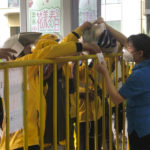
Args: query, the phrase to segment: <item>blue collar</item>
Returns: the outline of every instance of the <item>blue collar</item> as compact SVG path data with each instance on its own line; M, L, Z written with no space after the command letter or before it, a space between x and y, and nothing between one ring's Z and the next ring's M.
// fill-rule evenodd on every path
M148 59L147 59L138 64L135 65L133 69L134 70L145 67L145 66L150 65L150 58Z

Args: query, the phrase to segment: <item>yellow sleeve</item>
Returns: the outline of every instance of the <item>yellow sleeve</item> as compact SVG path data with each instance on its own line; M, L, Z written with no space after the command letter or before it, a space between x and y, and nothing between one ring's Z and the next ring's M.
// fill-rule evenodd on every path
M76 41L77 42L80 36L84 33L83 32L80 28L79 26L77 29L76 29L72 32L71 32L65 37L64 38L61 42L62 44L63 42ZM75 32L79 37L75 36L76 35L72 33Z
M38 51L36 51L31 54L26 55L23 57L15 59L18 61L30 60L39 59L49 59L58 57L63 56L71 55L75 53L77 51L76 42L64 42L66 43L56 44L50 45L43 48ZM29 78L32 77L37 74L38 66L32 66L34 67L29 67L30 73Z
M50 45L43 48L38 51L34 52L31 54L26 55L23 57L16 59L19 60L26 60L41 59L49 59L58 57L63 56L71 55L75 53L76 53L77 49L76 44L76 42L64 42L66 43L56 44Z

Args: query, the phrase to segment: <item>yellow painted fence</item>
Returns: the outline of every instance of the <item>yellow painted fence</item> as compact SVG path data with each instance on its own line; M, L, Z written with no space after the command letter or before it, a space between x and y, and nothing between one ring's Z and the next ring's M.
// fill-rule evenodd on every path
M57 92L57 64L62 63L66 65L65 82L65 90L66 90L65 94L66 98L65 102L66 108L66 150L69 150L69 139L70 141L69 134L69 106L69 69L68 62L72 61L77 63L76 68L76 100L77 104L76 109L76 126L77 128L76 133L77 143L76 148L79 150L80 148L80 131L79 108L79 62L85 60L85 77L86 81L85 85L86 89L86 133L85 137L86 141L86 150L89 150L89 113L88 109L89 103L89 98L88 94L89 90L88 85L88 59L92 59L95 65L98 61L96 55L90 55L88 56L81 56L65 57L56 59L48 60L39 60L16 62L9 62L0 64L0 69L4 69L4 95L6 118L6 150L12 149L9 146L9 88L9 68L23 67L23 75L24 85L23 83L24 97L23 110L24 114L23 118L24 122L24 149L27 150L28 148L28 133L27 110L26 112L27 105L26 100L27 102L27 89L28 84L27 67L35 65L39 67L40 99L40 133L39 137L40 145L40 149L43 150L44 148L44 142L43 138L44 134L42 129L44 128L43 124L44 120L44 110L42 98L43 92L43 70L44 64L52 64L53 66L53 122L53 126L56 128L53 128L53 141L52 145L54 150L57 150ZM118 88L118 62L121 62L121 79L122 83L125 82L125 77L129 76L129 64L125 64L120 53L116 55L107 55L105 56L109 71L116 88ZM104 79L102 78L100 83L97 82L98 75L95 69L94 76L95 81L94 85L94 89L97 89L97 84L100 84L102 88L102 107L103 111L102 130L103 131L102 136L102 149L105 150L106 148L106 132L105 126L106 128L105 121L105 99L107 95ZM121 148L119 147L118 128L118 107L116 104L116 137L115 144L116 150L121 150L119 149L125 150L129 147L125 139L126 126L125 111L125 102L123 105L123 121L122 144ZM110 98L108 95L109 103L109 150L113 150L112 145L113 141L112 128L112 103ZM98 146L98 130L97 117L95 117L94 121L95 135L94 133L95 142L94 140L95 150L101 149ZM95 110L96 112L97 100L97 90L94 91ZM114 68L114 75L112 72L112 64Z

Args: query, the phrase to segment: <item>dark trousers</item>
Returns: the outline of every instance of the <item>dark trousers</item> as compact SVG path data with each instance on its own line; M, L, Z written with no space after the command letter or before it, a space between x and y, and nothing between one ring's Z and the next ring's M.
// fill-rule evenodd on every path
M123 103L120 103L118 106L118 132L121 133L122 133L123 127ZM113 107L112 109L112 113L115 115L115 119L116 117L116 107ZM116 118L115 120L114 128L116 129Z
M90 126L89 141L89 148L90 150L94 150L95 149L95 145L94 142L95 144L94 133L94 121L92 121L90 122ZM98 123L98 150L101 150L102 142L102 118L101 118L97 121Z
M80 122L80 148L81 150L85 150L86 148L86 137L85 139L86 133L86 122L82 122L81 124ZM89 122L89 148L90 150L94 150L94 121L90 121L92 122ZM101 150L102 142L102 119L101 117L98 121L98 150ZM74 128L75 128L76 131L76 127L74 127L73 126L73 122L76 122L76 119L70 119L72 120L70 124L70 150L74 150L74 143L73 134Z
M36 145L32 146L30 146L29 145L28 150L40 150L40 146ZM18 149L14 149L17 150L24 150L24 148L16 148Z
M140 138L138 136L136 132L134 131L130 134L129 135L129 142L130 150L150 150L150 134L147 135Z

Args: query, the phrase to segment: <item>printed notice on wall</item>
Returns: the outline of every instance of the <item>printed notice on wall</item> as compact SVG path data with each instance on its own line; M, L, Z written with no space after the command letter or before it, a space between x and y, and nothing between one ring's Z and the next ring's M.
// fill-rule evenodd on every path
M10 125L9 132L12 133L13 133L18 130L23 129L23 69L21 68L12 68L14 69L9 69L9 119ZM4 72L2 69L0 72L0 95L4 100ZM5 112L5 119L6 117L6 110Z
M81 24L85 22L86 21L94 21L97 17L97 0L79 0L79 24Z
M27 20L28 31L36 32L49 33L57 33L62 34L63 32L63 28L62 30L63 25L62 14L63 16L62 10L63 12L62 5L62 1L60 0L28 0L27 10L28 14L28 22Z
M51 9L47 9L37 10L39 11L35 10L31 10L31 31L36 32L60 32L60 9L58 8L49 8Z

